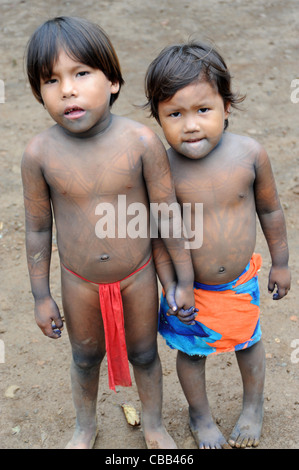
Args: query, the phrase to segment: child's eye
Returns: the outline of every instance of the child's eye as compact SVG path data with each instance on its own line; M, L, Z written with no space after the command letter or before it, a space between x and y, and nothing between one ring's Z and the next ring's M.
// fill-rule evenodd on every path
M210 110L209 109L209 108L200 108L198 111L198 113L205 113Z
M79 72L78 72L77 76L81 76L79 77L87 75L90 73L87 71L81 71Z
M49 84L49 85L53 84L57 82L57 80L53 78L49 79L48 79L44 81L45 84Z
M181 113L179 112L174 112L170 114L170 117L177 117L181 115Z

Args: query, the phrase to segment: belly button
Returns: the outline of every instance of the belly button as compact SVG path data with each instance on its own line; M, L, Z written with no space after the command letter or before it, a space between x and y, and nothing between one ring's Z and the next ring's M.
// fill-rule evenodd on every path
M101 261L105 262L103 261L108 261L110 258L111 257L107 254L102 254L100 257L100 261Z
M219 269L219 272L222 273L226 270L225 269L222 265Z

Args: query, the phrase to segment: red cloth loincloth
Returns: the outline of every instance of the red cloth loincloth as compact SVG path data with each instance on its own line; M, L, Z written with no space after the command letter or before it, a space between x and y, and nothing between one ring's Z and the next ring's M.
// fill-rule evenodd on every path
M109 283L96 283L84 278L63 265L64 268L72 274L87 282L99 285L99 297L104 328L107 359L108 370L109 388L115 391L115 385L128 386L132 385L129 367L125 336L124 321L123 307L120 286L120 282L128 278L147 266L151 260L151 256L146 263L135 271L120 281Z

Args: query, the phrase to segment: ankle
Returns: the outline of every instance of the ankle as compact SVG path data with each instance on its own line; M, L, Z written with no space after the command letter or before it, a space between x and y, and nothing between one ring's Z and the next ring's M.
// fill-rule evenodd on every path
M190 427L197 427L197 423L201 423L206 422L206 423L214 421L211 413L209 409L201 410L191 410L189 407L189 417Z

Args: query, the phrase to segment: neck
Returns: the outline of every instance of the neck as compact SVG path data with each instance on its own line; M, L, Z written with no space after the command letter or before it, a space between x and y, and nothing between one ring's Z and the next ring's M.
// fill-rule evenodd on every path
M97 122L94 126L89 129L85 131L76 133L77 132L72 132L59 125L60 128L64 134L73 138L80 139L85 139L95 137L105 133L110 127L113 119L113 115L109 112L105 118Z

